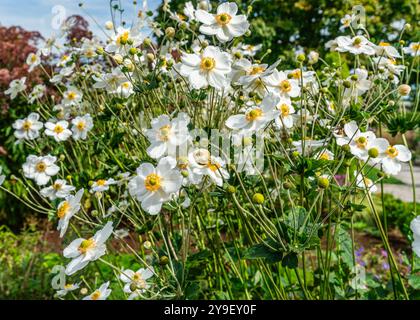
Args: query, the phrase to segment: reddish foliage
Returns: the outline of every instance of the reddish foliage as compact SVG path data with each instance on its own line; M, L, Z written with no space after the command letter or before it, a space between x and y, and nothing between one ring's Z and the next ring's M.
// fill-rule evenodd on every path
M81 38L86 38L91 39L92 37L92 33L89 29L89 24L84 18L79 15L73 15L69 17L68 17L66 21L66 22L71 24L72 26L69 31L67 35L67 40L70 42L80 42Z

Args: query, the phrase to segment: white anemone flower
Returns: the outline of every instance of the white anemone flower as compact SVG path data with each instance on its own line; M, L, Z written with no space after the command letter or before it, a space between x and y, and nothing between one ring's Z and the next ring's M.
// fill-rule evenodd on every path
M148 155L154 159L158 159L164 156L172 153L176 151L176 147L185 144L190 138L188 127L190 120L189 116L187 114L180 112L177 117L172 120L166 115L161 115L158 117L151 120L151 129L146 130L146 135L151 143L147 150Z
M275 118L275 123L278 128L283 128L289 129L293 127L294 120L293 115L295 112L295 110L289 98L281 98L276 107L280 112L279 116Z
M328 149L324 149L320 151L315 155L315 156L316 159L321 160L325 160L329 161L334 160L334 154L330 151Z
M415 253L419 258L420 256L420 216L418 216L412 220L410 224L410 228L412 231L414 240L412 244L412 248Z
M77 105L81 102L83 94L77 89L74 87L68 87L66 91L64 92L63 97L62 104L66 106L73 106Z
M195 174L203 177L207 176L218 186L222 186L224 180L229 178L229 174L225 168L225 162L219 157L211 156L209 151L205 149L196 149L190 153L188 158L191 165Z
M379 159L380 157L383 170L386 174L393 175L397 175L401 171L402 167L401 163L407 162L411 160L412 155L410 151L406 146L402 145L390 145L388 141L385 141L383 148L380 152Z
M70 195L71 192L75 190L75 186L67 185L67 180L58 179L54 181L54 182L51 186L44 188L40 190L40 194L44 197L45 197L52 201L58 198L65 198Z
M181 75L188 78L191 86L195 89L199 89L207 87L209 85L219 90L227 88L229 85L229 80L227 76L231 71L231 65L232 61L230 56L227 52L222 52L219 48L212 46L207 46L201 54L194 53L192 54L183 53L181 57L181 62L179 70Z
M39 65L41 64L41 62L40 53L36 52L38 53L31 53L27 56L26 63L29 67L28 71L31 72Z
M45 185L49 182L50 178L58 173L60 169L55 163L57 159L56 157L48 155L39 157L34 155L29 155L26 160L22 167L25 178L33 179L39 186Z
M275 95L269 94L263 100L260 105L252 107L245 111L245 113L231 116L226 120L225 125L229 128L235 130L256 131L265 128L269 123L275 119L280 115L280 111L276 109L276 107L281 99Z
M355 156L361 160L366 160L368 157L368 151L370 148L375 146L378 147L376 144L372 145L372 142L376 139L376 135L372 131L362 132L360 131L355 121L352 121L344 125L344 130L345 136L341 137L337 137L337 144L340 146L347 144L349 144L351 153Z
M38 99L42 98L46 90L46 86L42 84L35 85L31 93L29 94L28 99L29 103L33 103L36 99Z
M74 196L72 195L67 196L65 200L60 203L57 208L57 216L59 219L57 230L60 231L60 237L62 238L67 230L70 219L80 210L81 206L81 199L84 193L84 189L80 189Z
M88 132L93 128L93 120L89 113L83 116L78 116L71 121L72 125L72 129L71 127L73 139L77 140L82 139L80 140L85 140L87 137Z
M379 56L384 56L390 58L400 58L401 56L396 48L391 45L391 44L387 42L382 41L378 44L379 45L375 47L376 53Z
M163 203L170 201L173 195L176 195L182 186L182 176L176 168L176 159L169 157L165 157L159 161L156 167L149 163L144 163L139 166L136 171L137 175L132 178L128 184L129 191L130 195L134 197L141 202L142 209L152 215L158 214L161 210Z
M100 286L99 289L96 290L91 294L83 298L83 300L105 300L108 298L112 291L111 289L108 289L110 282L108 281Z
M100 179L96 181L92 184L90 192L92 193L97 192L103 192L109 190L109 187L112 185L117 184L117 181L116 181L112 178L108 179Z
M11 125L15 130L14 134L16 138L20 140L23 139L31 140L35 139L39 136L39 132L43 127L43 123L39 121L40 115L37 113L32 113L26 118L17 120Z
M249 23L245 15L237 15L238 9L237 3L229 2L219 4L216 14L211 14L204 10L196 10L195 15L196 19L204 25L200 25L200 32L206 35L215 35L220 42L226 42L231 40L235 37L239 37L245 34L249 28Z
M282 97L287 98L292 98L296 97L300 95L300 88L298 80L288 77L286 73L282 71L275 70L272 74L264 78L264 83L268 86L268 91L276 94Z
M113 231L112 222L108 221L104 227L100 230L92 237L88 239L80 238L74 240L64 249L63 253L64 257L73 259L67 266L65 271L66 275L71 275L80 270L84 268L90 261L94 261L98 259L106 253L106 247L105 242L111 235Z
M375 45L363 36L357 36L353 37L345 36L340 36L336 38L337 48L334 50L341 52L349 52L356 55L363 54L370 55L374 55L376 52L374 48Z
M117 32L111 39L112 41L106 46L105 51L113 53L126 54L132 48L139 47L143 40L143 37L139 30L120 27L118 27L116 31Z
M9 85L9 89L4 92L6 95L10 95L11 100L12 99L16 98L16 97L20 92L24 91L27 87L25 83L26 81L26 77L22 77L22 78L11 81Z
M45 133L47 136L51 136L58 142L62 141L66 141L72 134L72 132L68 129L69 123L65 120L61 120L56 123L50 122L45 123L45 129L46 127Z
M420 42L412 42L408 47L404 47L403 49L404 53L405 53L414 57L414 56L418 56L420 53Z
M123 291L129 294L129 300L132 300L137 297L146 290L150 288L150 284L145 281L149 279L154 276L154 271L152 267L148 268L141 268L135 272L129 269L123 270L120 276L120 280L125 283Z
M362 95L370 89L372 85L372 83L368 78L368 74L367 70L358 68L356 68L353 75L347 78L348 82L349 80L352 85L351 88L346 88L345 93L344 91L344 96L349 97L347 96L357 97Z

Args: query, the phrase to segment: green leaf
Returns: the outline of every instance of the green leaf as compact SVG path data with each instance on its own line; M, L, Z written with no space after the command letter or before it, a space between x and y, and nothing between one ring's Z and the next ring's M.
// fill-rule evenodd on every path
M282 265L283 267L287 267L291 269L293 269L297 268L298 264L298 258L296 253L289 253L284 257L282 261Z
M268 247L267 245L263 244L258 244L249 248L246 252L244 258L252 260L253 259L264 259L269 263L275 263L281 261L283 256L283 253L279 251L276 251Z
M411 287L417 290L420 289L420 275L413 274L409 276L409 278L408 282Z
M350 268L354 266L353 259L353 253L352 240L350 235L343 225L337 226L338 228L338 237L337 239L339 247L339 253L342 260L346 265L350 267Z

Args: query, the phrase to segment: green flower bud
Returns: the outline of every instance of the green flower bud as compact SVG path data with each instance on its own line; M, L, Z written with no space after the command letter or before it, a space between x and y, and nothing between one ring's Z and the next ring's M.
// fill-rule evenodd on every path
M150 38L145 38L143 42L144 46L148 47L151 46L152 42Z
M293 188L293 184L289 182L284 182L283 184L283 188L287 190Z
M130 285L130 290L133 292L137 290L137 288L138 288L136 283L134 282L133 281Z
M227 192L231 194L235 193L236 192L236 188L234 186L230 185L228 185L226 189Z
M265 199L263 195L261 193L257 193L253 195L252 200L255 204L263 204Z
M351 86L351 82L347 80L343 81L343 86L346 88L350 88Z
M166 256L161 256L159 260L159 264L163 266L168 264L169 262L169 258Z
M299 54L298 56L297 54L296 60L299 62L304 62L306 58L304 54Z
M176 32L174 28L172 27L167 27L165 30L165 35L170 38L174 37Z
M324 177L319 177L318 180L318 186L323 189L327 189L329 186L330 182L329 182L328 178Z
M349 144L345 144L341 146L341 149L345 152L347 153L350 152L350 146Z
M138 49L136 48L130 48L129 53L132 55L136 55L138 53Z

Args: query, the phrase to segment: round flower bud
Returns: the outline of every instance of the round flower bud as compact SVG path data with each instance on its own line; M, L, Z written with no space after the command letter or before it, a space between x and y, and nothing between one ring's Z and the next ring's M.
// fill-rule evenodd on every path
M130 48L129 53L129 54L134 55L136 55L138 53L138 49L133 47L134 48Z
M351 82L347 80L343 81L343 86L346 88L350 88L351 86Z
M98 212L97 210L92 210L91 214L93 218L94 217L97 217L99 213Z
M235 52L234 56L236 57L234 58L241 59L242 58L242 54L239 52Z
M379 178L383 178L387 176L383 171L379 171L377 174Z
M406 23L404 27L406 30L411 30L412 26L410 25L412 24Z
M347 153L350 152L350 146L349 144L345 144L341 146L341 149L345 152Z
M149 52L146 56L149 61L154 61L155 57L154 54L150 53Z
M150 241L145 241L143 244L144 248L147 249L151 249L152 245Z
M316 64L318 62L319 58L319 53L315 51L311 51L308 55L308 62L311 64Z
M88 289L86 288L81 288L80 293L82 295L86 295L88 293Z
M143 42L143 44L147 47L151 45L152 43L151 39L149 38L145 38Z
M288 182L284 182L283 184L283 188L287 190L292 188L293 187L292 183Z
M395 101L391 100L389 102L388 100L388 105L391 106L391 107L395 105Z
M227 192L232 194L236 192L236 188L234 186L230 185L228 185L226 189Z
M208 11L209 9L209 3L205 0L201 0L198 5L198 9L204 10Z
M405 96L409 95L411 91L411 87L410 86L406 84L403 84L398 87L398 92L401 96Z
M66 158L66 156L64 154L60 154L59 159L60 161L64 161Z
M105 28L108 30L112 30L114 26L112 21L107 21L105 24Z
M379 154L379 152L377 148L370 148L368 151L368 153L369 157L373 158L377 158Z
M174 37L176 32L174 28L172 27L167 27L165 30L165 35L170 38Z
M189 176L189 172L186 170L182 170L181 173L182 176L186 178Z
M357 81L358 80L358 76L359 75L355 74L351 76L351 80L353 81Z
M159 260L159 264L163 266L163 265L167 265L169 262L169 258L166 256L161 256Z
M257 193L253 195L252 200L255 204L263 204L265 199L264 200L264 196L261 193Z
M179 27L180 27L181 30L185 30L189 27L188 26L186 22L182 22Z
M137 290L137 288L138 288L136 283L134 282L133 281L130 285L130 291L132 291L133 292Z
M118 64L122 64L124 60L122 56L123 55L117 54L116 53L113 57L114 61Z
M304 54L298 54L296 58L297 61L300 62L304 62L306 58Z
M329 178L323 177L319 177L318 180L318 185L320 188L327 189L329 187L329 183L330 183L328 179Z

